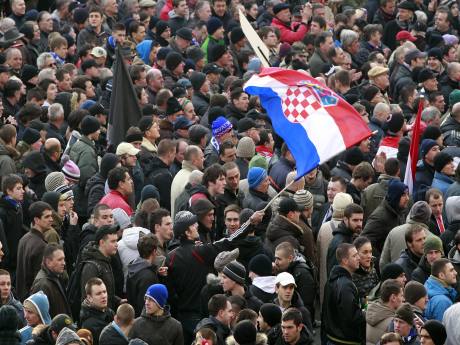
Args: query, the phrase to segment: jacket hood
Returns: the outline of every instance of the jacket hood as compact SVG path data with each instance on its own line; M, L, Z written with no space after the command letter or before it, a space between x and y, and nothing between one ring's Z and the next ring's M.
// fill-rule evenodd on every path
M91 317L93 317L100 320L106 320L108 325L113 319L112 313L110 309L108 308L104 310L101 310L94 307L89 303L87 299L85 299L82 303L81 309L80 312L80 320L87 319Z
M51 318L49 312L49 302L48 298L44 293L43 291L39 291L28 298L26 300L33 304L34 306L37 310L41 320L43 324L48 325L51 323Z
M83 261L92 260L104 261L110 264L110 259L109 257L105 257L99 250L96 244L96 242L92 241L93 242L89 242L87 246L83 249L82 254L82 259Z
M83 344L83 343L80 339L80 338L75 332L70 329L66 327L64 327L59 334L56 340L56 345L66 345L70 343L76 344Z
M448 259L455 265L460 265L460 254L457 250L456 246L455 246L453 247L452 247L448 254Z
M122 238L119 242L119 245L123 243L125 245L130 249L132 250L136 250L137 252L137 244L139 239L139 235L141 231L143 234L148 234L150 231L144 228L140 227L133 227L131 228L125 229L123 232Z
M170 313L169 308L167 305L164 307L164 311L163 315L159 316L156 316L148 315L146 312L144 307L140 316L154 323L162 323L166 321L167 319L171 318L171 314Z
M350 279L351 279L351 274L344 268L340 266L337 265L332 268L329 278L330 281L336 280L342 277L346 277Z
M128 265L128 278L133 276L142 270L148 268L152 268L153 270L154 266L151 263L144 259L140 257L139 257L129 264Z
M102 177L100 173L96 173L95 175L89 178L86 184L85 189L85 195L88 196L92 188L97 185L102 185L104 188L106 179Z
M431 275L425 283L425 286L427 290L428 296L430 299L435 296L441 295L445 295L446 296L452 300L455 300L456 294L456 293L455 289L451 287L447 287L443 286L441 282L436 278L432 276Z
M19 156L19 152L14 148L7 145L2 141L0 141L0 155L7 155L13 158L17 157Z
M274 276L266 276L264 277L256 277L252 282L252 284L260 289L265 292L270 294L274 294L275 293L276 277Z
M345 236L352 236L354 235L352 231L348 228L347 227L343 221L342 221L333 232L333 236L335 236L337 234L341 234Z
M460 196L452 196L448 198L447 199L445 205L446 214L448 222L451 223L454 221L456 221L460 220Z
M391 309L382 303L380 299L376 301L369 303L368 308L366 312L366 322L370 325L374 327L381 322L386 319L392 317L394 317L395 313L395 311Z

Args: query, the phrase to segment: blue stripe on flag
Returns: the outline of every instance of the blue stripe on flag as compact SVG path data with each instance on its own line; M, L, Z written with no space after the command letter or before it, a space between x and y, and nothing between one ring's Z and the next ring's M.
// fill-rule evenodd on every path
M271 119L273 127L276 133L283 138L296 161L297 178L302 177L319 165L320 159L315 146L310 140L304 127L300 124L292 123L286 119L281 106L281 98L271 89L266 87L248 86L244 89L251 95L258 95L262 105L267 111L268 115Z

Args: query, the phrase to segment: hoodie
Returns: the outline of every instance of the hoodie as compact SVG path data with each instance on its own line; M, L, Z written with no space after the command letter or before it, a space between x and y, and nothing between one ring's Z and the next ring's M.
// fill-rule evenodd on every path
M252 285L249 286L249 292L256 297L264 303L271 303L276 296L275 289L276 282L275 284L276 276L256 276L252 281Z
M124 230L121 240L118 241L118 252L123 265L124 280L126 286L126 282L128 271L128 265L134 260L139 257L139 253L137 247L138 242L140 233L147 234L151 232L145 228L139 227L133 227Z
M425 285L428 294L429 300L425 310L425 317L428 319L435 319L442 322L443 317L444 313L454 302L456 298L457 294L456 290L450 286L446 286L444 282L433 276L430 276L424 285Z
M70 329L66 327L64 327L60 332L56 340L56 345L66 345L71 343L74 344L79 344L83 345L84 344L80 339L80 338L75 332Z
M387 329L391 322L395 314L395 310L393 310L387 306L379 299L379 300L369 303L368 308L366 314L366 345L372 345L377 344L383 334L386 333Z
M51 318L49 312L49 302L47 297L41 290L27 298L24 302L28 301L33 305L37 311L40 318L41 323L48 326L51 322ZM33 326L27 325L19 331L21 335L21 344L24 345L28 340L32 339L32 331L35 325Z

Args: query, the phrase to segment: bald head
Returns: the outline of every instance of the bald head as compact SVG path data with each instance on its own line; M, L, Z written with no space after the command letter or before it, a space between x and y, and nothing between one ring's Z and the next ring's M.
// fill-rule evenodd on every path
M453 105L451 113L451 116L459 122L460 122L460 103L457 103Z
M55 138L50 138L45 141L44 148L46 154L55 161L59 159L61 151L61 145L59 140Z
M373 111L373 117L380 121L386 121L386 120L390 114L390 108L388 104L381 102L382 103L377 103Z

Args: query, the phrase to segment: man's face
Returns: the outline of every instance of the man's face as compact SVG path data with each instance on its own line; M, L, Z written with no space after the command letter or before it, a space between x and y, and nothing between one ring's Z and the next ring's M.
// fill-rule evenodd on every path
M385 73L374 78L374 83L382 90L386 90L389 86L389 75Z
M422 328L420 331L420 341L421 345L435 345L434 341L433 340L429 334L426 329Z
M281 326L283 339L286 344L296 344L300 337L300 335L302 328L302 323L298 326L296 326L293 320L288 320L286 321L282 321Z
M125 173L125 178L121 183L120 181L119 186L122 190L122 191L125 195L129 195L133 193L134 186L132 177L130 176L128 172Z
M52 101L54 101L58 92L58 90L56 84L52 83L48 86L46 94L47 100Z
M415 254L419 256L423 256L423 249L426 238L426 236L425 231L422 230L417 232L413 234L412 238L412 242L409 242L408 245L409 249Z
M363 214L361 213L353 213L350 218L344 217L344 222L345 224L353 233L358 234L361 232L363 223Z
M22 61L23 61L21 52L19 50L15 49L11 54L11 56L9 60L8 58L7 64L13 69L17 70L21 69L22 65Z
M210 185L214 191L215 196L216 195L223 194L225 189L226 183L226 179L224 175L221 175L215 182L215 183L210 182Z
M284 9L276 14L276 17L281 21L286 23L290 22L291 18L291 13L289 9Z
M53 31L53 21L51 15L48 13L46 13L42 15L41 20L38 24L40 28L40 30L46 33L49 33Z
M393 14L395 11L396 5L394 1L388 1L383 8L384 12L388 14Z
M434 70L438 70L441 65L441 61L437 58L434 56L429 56L427 59L427 63L430 68L430 69Z
M117 234L108 234L105 239L100 241L99 244L100 249L108 256L112 256L116 254L117 253L118 243L118 238Z
M444 279L443 279L447 284L452 286L456 284L457 280L457 273L452 263L448 263L445 267L444 272Z
M322 30L322 29L318 22L314 21L311 22L310 32L313 34L319 34Z
M440 151L440 147L437 145L435 145L427 152L425 156L425 160L430 164L433 165L434 159L434 158Z
M276 291L279 300L285 303L290 303L292 300L294 294L295 288L294 284L291 284L284 286L280 284L279 283L277 287L276 285Z
M99 213L98 217L94 219L94 224L96 227L100 227L104 225L113 225L114 223L114 221L112 209L106 209L104 210L100 210Z
M227 292L232 290L237 284L237 283L222 273L220 280L220 282L223 288L224 292Z
M441 196L438 196L438 198L435 198L432 196L431 195L428 203L434 216L440 216L442 212L443 208L443 200Z
M354 247L349 250L348 257L346 260L347 261L346 264L349 269L354 272L355 271L359 268L360 263L360 259L359 254L356 248Z
M344 192L342 184L338 181L332 182L334 181L330 181L328 184L327 191L328 202L332 204L334 198L336 194L340 192Z
M263 193L267 193L270 186L270 181L268 175L260 184L256 189L261 192Z
M278 39L275 33L275 32L272 31L267 34L267 35L263 40L267 47L271 48L275 48L278 44Z
M174 10L177 15L181 17L186 17L188 14L188 7L186 1L181 1L178 5Z
M57 82L59 91L69 91L73 88L71 86L72 82L71 79L70 74L66 73L63 76L63 80Z
M405 9L399 8L398 11L398 16L401 21L406 21L410 19L412 17L413 13L412 11Z
M443 113L444 113L445 103L444 96L442 95L438 95L432 103L433 107L434 106Z
M399 203L400 210L401 209L405 209L407 207L409 200L409 195L407 191L401 196Z
M10 275L6 274L2 274L1 276L0 274L0 300L3 301L7 300L9 298L11 290L11 279Z
M234 317L234 313L230 301L227 301L226 307L220 314L220 316L221 322L228 326L232 323Z
M88 22L91 27L96 28L100 27L102 24L102 17L100 13L98 12L90 12L89 15Z
M394 318L394 331L400 335L400 336L405 337L409 335L411 329L411 325L410 325L405 321L401 319L397 318Z
M24 0L14 0L11 5L11 8L14 14L18 16L22 16L25 14L26 10L26 5Z
M37 226L44 230L48 230L51 229L53 220L52 215L52 211L50 210L44 210L40 218L36 217L34 218L36 226Z
M249 104L249 98L247 94L246 93L242 93L238 98L233 100L233 102L236 108L241 111L246 112L248 108Z
M214 210L211 210L201 217L201 223L208 229L212 229L212 228L214 221Z
M287 270L292 260L293 259L282 250L278 250L276 251L275 252L275 264L277 272L283 272Z
M448 19L448 15L447 13L439 12L435 14L435 25L438 30L442 32L444 32L448 30L450 26L450 23Z
M145 301L144 306L145 304L145 310L147 315L153 315L159 311L160 309L160 308L156 302L152 299L147 297L145 297Z
M111 15L118 13L118 4L116 0L110 0L106 2L105 10L106 12Z
M7 194L13 199L16 201L20 202L23 201L24 191L23 187L21 183L17 183L13 188L12 190L7 190Z
M46 259L46 265L48 269L52 272L57 274L61 274L64 272L65 268L65 258L64 251L60 250L56 250L53 254L52 258L50 259Z
M227 8L226 2L224 1L215 1L213 6L214 12L215 12L217 16L222 17L225 15Z
M320 47L322 51L326 53L327 52L333 47L334 43L333 38L331 37L327 37L325 41Z
M197 13L196 13L199 19L200 20L206 22L208 21L212 14L210 5L208 4L210 3L205 3Z
M146 33L145 27L142 25L141 24L138 28L137 32L133 32L132 34L135 41L138 43L142 42L144 40Z
M113 31L112 34L113 38L114 38L116 43L119 44L121 44L125 42L126 38L126 32L122 30L118 31Z
M455 166L453 161L451 161L445 165L441 171L441 173L443 173L448 176L454 176L455 174Z
M161 223L160 225L156 224L155 227L155 233L161 240L165 242L171 240L173 236L173 224L172 220L170 216L168 216L162 218Z
M136 166L137 158L137 156L133 155L126 154L122 159L122 165L128 168L132 168L132 167Z
M64 218L67 211L66 202L65 200L59 200L58 204L58 208L57 212L60 218L62 219Z
M431 266L433 262L441 258L442 256L442 255L441 251L437 250L430 250L426 255L427 262L428 262Z
M228 211L225 215L225 225L229 232L232 233L239 229L240 226L239 215L237 212L233 211Z
M91 289L91 294L87 296L87 298L91 305L92 305L99 309L103 310L107 308L108 302L108 296L106 287L104 283L100 284L102 285L93 285Z
M228 170L226 174L226 183L229 187L232 190L236 191L239 187L240 177L240 173L238 168L236 166L236 168Z
M95 89L92 82L90 81L86 81L85 84L85 89L87 98L91 98L95 97Z
M233 145L233 147L225 149L222 155L220 155L220 159L225 163L230 162L232 162L236 160L236 149Z

